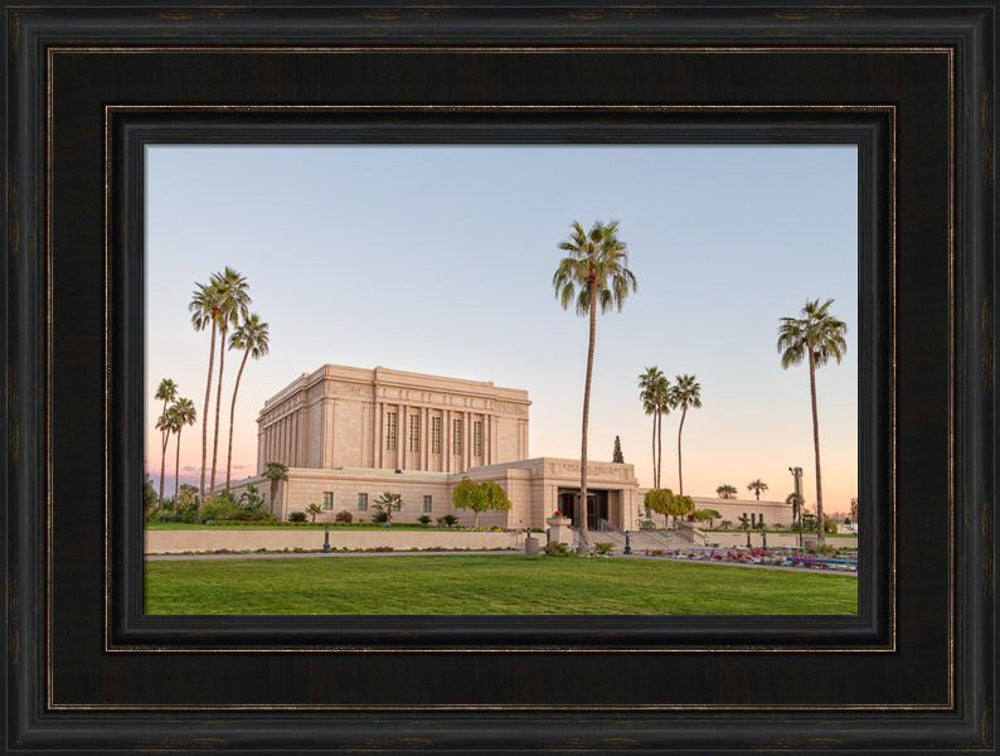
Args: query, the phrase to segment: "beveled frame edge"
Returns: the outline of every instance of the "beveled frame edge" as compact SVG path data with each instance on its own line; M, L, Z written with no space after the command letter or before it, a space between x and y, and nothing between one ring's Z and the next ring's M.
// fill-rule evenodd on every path
M874 316L865 328L862 362L873 363L874 373L857 377L867 387L862 404L873 414L866 429L859 427L859 451L870 449L872 464L883 459L881 443L873 440L879 427L891 428L886 446L889 471L882 479L877 471L861 475L871 500L879 502L879 514L868 508L863 571L859 579L859 614L851 617L720 617L690 618L686 627L677 627L658 645L646 646L637 639L635 647L585 644L583 635L575 643L503 643L479 641L474 645L436 641L432 646L415 642L388 644L311 643L306 637L295 645L239 642L242 632L260 632L261 622L281 628L292 623L288 618L197 618L142 616L141 593L142 554L133 547L141 541L141 523L136 520L117 529L122 544L111 548L112 522L127 523L131 510L113 512L112 484L128 498L132 496L119 474L111 473L105 498L105 650L109 652L367 653L655 653L893 653L896 647L895 584L896 557L894 488L895 364L895 161L896 109L894 105L736 106L609 105L591 106L350 106L185 106L155 105L127 106L105 105L105 161L106 219L122 214L133 219L112 221L116 228L124 223L125 231L106 233L106 267L111 268L112 248L133 249L142 246L141 194L142 146L180 134L182 126L160 127L127 119L134 114L185 115L209 117L287 113L363 115L378 114L413 116L457 114L536 116L605 115L696 114L715 113L772 116L788 113L811 119L827 114L872 115L875 119L826 126L774 124L774 128L795 132L797 142L855 144L858 148L858 264L866 271L858 280L871 291L859 294L859 307L867 300ZM686 634L699 631L703 625L739 623L739 628L720 629L719 635L761 634L749 642L673 646ZM226 622L226 637L233 636L233 643L209 645L186 639L197 636L199 626ZM792 620L809 626L786 630L792 636L806 636L829 627L829 640L802 645L777 639ZM719 143L780 142L769 137L761 138L762 125L741 126L745 139L726 134ZM323 628L343 618L299 617L294 623L320 638ZM107 428L125 426L134 413L119 406L116 422L108 408ZM555 128L535 125L540 141L549 141ZM467 617L445 617L426 622L428 629ZM401 626L420 622L420 617L378 618L378 623L397 618ZM120 288L140 279L135 274L123 278L112 274ZM182 646L169 644L171 629L186 640ZM113 146L114 119L119 119L120 145ZM131 372L131 362L114 359L119 371ZM574 122L574 127L597 133L595 124ZM117 571L124 586L115 591L110 586ZM356 625L372 618L350 617L343 625ZM137 309L117 321L127 323L139 316ZM686 130L675 125L658 127L664 133ZM106 448L108 468L114 467L112 446ZM887 417L882 415L882 394L885 389L888 406ZM889 360L881 361L883 338L888 347ZM112 396L110 372L106 376L106 397ZM639 617L643 625L652 625L655 617ZM632 124L632 128L654 130L650 124ZM114 301L105 302L108 323ZM135 188L122 187L114 191L114 183L133 184ZM370 636L375 629L348 631ZM888 323L881 320L882 307L888 309ZM119 172L113 172L114 159L123 166ZM314 142L299 135L291 141ZM508 618L488 618L512 625ZM115 598L121 606L112 617ZM880 218L877 210L885 203L885 212ZM394 130L387 126L380 129L386 135ZM587 618L589 623L612 618ZM888 586L882 590L883 569ZM240 131L235 122L228 131ZM650 142L648 135L635 143ZM476 126L489 132L491 125ZM210 142L229 140L207 137ZM668 624L681 625L675 617Z
M758 39L784 41L787 31L775 28L782 18L797 22L796 37L820 39L839 23L839 39L889 36L896 40L919 39L919 28L931 38L952 38L960 55L960 128L958 128L960 237L976 254L972 260L963 257L956 273L963 296L957 354L975 368L963 372L954 411L962 420L956 475L964 499L979 502L957 528L961 553L956 555L967 579L955 652L966 675L956 681L958 717L898 717L887 721L856 715L847 720L809 719L812 735L797 738L780 729L791 720L768 717L771 726L732 716L709 724L693 715L686 718L690 725L633 716L628 740L612 739L608 733L624 733L612 715L585 721L554 714L533 725L526 719L502 714L462 719L459 724L442 717L426 719L434 724L430 731L393 714L382 715L377 722L345 714L337 731L309 725L307 730L298 722L274 737L248 720L219 718L198 722L197 734L207 739L165 738L158 747L238 747L241 744L283 750L300 748L285 740L292 732L316 733L330 747L466 749L472 727L482 747L525 754L542 743L660 751L669 743L671 748L704 748L705 741L758 752L780 749L862 748L864 753L918 746L929 751L978 753L991 749L1000 723L993 693L1000 686L994 632L1000 618L994 593L999 512L995 506L996 462L992 451L1000 446L995 411L1000 395L994 376L998 343L993 339L993 304L998 292L994 258L981 253L993 249L997 197L994 195L995 125L998 122L994 79L995 0L951 9L955 23L945 30L925 26L903 31L890 19L866 12L866 4L859 5L859 14L834 12L805 0L805 9L771 14ZM51 720L44 710L36 649L32 645L32 600L42 585L23 558L25 548L41 547L17 509L37 490L30 471L16 464L25 458L28 464L42 451L32 416L38 406L31 392L40 383L31 371L40 346L30 339L40 318L22 297L37 276L37 228L28 221L41 216L41 194L33 188L29 166L40 163L40 151L32 146L31 127L40 126L42 118L31 108L31 87L39 88L38 68L31 59L38 32L24 24L20 9L9 6L3 30L10 72L6 80L7 163L4 166L8 213L3 220L10 250L7 283L2 292L7 329L0 333L9 361L0 383L6 390L3 410L9 432L2 441L8 496L0 514L6 527L4 584L9 615L0 631L9 662L8 684L0 692L5 704L5 744L13 748L47 747L52 754L98 753L98 748L139 741L164 719L76 718L69 727ZM231 19L222 3L217 10L191 9L172 18L180 37L192 38L212 24L222 42L234 31L219 28ZM373 31L357 31L355 26L343 33L352 40L378 33L407 15L371 19ZM733 19L703 25L691 37L700 39L726 28L730 37L756 32L734 32ZM310 40L329 32L328 25L288 32L284 26L272 32ZM249 17L234 35L273 33ZM127 26L135 37L152 38L156 24ZM605 19L613 14L605 9L587 7L590 19ZM887 8L932 6L888 0ZM662 32L644 27L634 33L644 37ZM524 737L505 736L500 729L525 732ZM707 729L726 733L708 741ZM401 40L405 36L390 31L384 38ZM560 40L573 35L559 25ZM168 18L153 14L158 25Z

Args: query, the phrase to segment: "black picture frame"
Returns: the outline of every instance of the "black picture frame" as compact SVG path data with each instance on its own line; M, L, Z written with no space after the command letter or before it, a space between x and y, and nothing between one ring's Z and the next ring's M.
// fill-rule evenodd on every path
M601 5L558 3L532 8L505 3L270 6L264 3L150 5L136 2L4 5L7 262L4 295L4 570L7 615L4 747L11 752L136 750L518 752L570 748L593 751L917 750L991 752L996 748L996 505L994 182L996 4L862 3L850 9L811 3ZM134 506L142 479L142 147L161 142L845 142L859 145L860 357L862 548L858 617L517 618L155 617L142 615L142 523Z

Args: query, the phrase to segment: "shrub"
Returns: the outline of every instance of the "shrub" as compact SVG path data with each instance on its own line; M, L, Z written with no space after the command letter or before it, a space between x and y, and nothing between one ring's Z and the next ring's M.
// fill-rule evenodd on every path
M829 544L825 544L821 546L817 545L816 547L808 549L809 553L822 555L825 556L835 556L838 551L837 547Z
M381 508L378 508L373 511L372 518L372 523L388 523L390 519L390 514L386 510Z
M544 548L544 553L549 556L570 556L572 553L568 546L561 542L549 542Z
M288 517L289 522L299 523L303 523L307 521L307 516L305 512L291 512Z
M418 517L418 522L423 525L427 526L431 523L432 519L429 515L424 514Z
M608 542L595 542L595 555L602 556L611 554L613 550L613 544Z
M720 523L720 529L727 531L732 528L732 522L728 520L722 520Z
M224 493L207 495L201 509L201 522L216 522L229 520L235 517L239 508L230 496Z
M353 517L352 513L346 510L342 510L335 515L334 520L335 522L349 524L353 522Z
M443 525L450 528L458 523L458 519L455 515L451 514L447 514L437 519L438 525Z
M173 521L177 522L194 523L198 521L199 492L197 487L190 484L181 484L179 491L174 497L173 504Z

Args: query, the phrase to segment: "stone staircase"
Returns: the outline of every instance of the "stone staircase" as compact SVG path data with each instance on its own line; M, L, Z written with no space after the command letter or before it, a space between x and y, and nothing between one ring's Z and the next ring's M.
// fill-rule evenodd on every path
M659 552L677 549L690 548L692 543L675 532L668 530L650 530L648 531L629 531L629 540L633 554L643 554L648 551L653 552ZM613 552L619 555L624 553L626 542L625 534L617 529L588 530L588 538L592 544L604 542L613 544ZM573 527L573 532L577 534L577 529Z

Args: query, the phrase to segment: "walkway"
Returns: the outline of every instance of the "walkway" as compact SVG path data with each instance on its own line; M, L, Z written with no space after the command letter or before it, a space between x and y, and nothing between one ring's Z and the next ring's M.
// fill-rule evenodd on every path
M145 554L145 561L178 561L270 559L297 558L367 557L437 556L524 556L523 552L515 550L453 550L451 551L404 551L332 552L313 551L291 552L257 552L174 554Z

